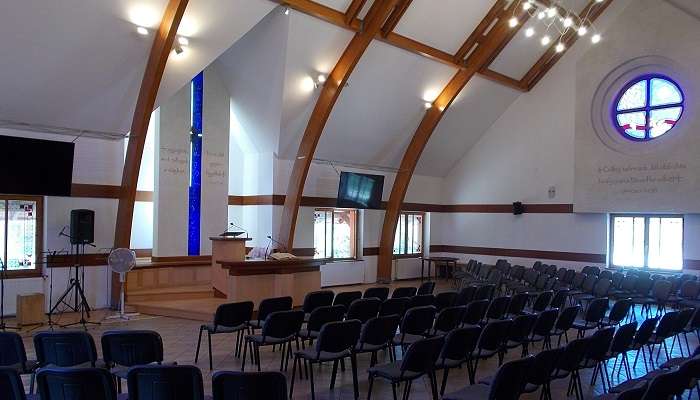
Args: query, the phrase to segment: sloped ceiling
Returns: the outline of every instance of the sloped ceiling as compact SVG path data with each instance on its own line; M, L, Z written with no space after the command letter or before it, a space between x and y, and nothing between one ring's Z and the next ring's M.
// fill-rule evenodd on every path
M0 34L3 44L0 65L0 119L39 124L126 133L129 127L138 92L153 38L153 30L159 23L167 0L24 0L3 2L0 12ZM184 15L181 32L190 38L189 55L168 63L158 99L168 98L261 19L275 5L267 0L191 0ZM148 36L137 35L135 22L153 29Z

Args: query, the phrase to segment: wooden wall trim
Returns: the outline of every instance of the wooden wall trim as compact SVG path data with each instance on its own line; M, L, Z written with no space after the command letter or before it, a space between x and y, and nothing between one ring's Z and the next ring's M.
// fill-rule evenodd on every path
M583 253L539 250L521 249L466 246L444 245L430 245L430 252L485 255L503 257L514 257L538 259L556 260L576 262L586 262L599 264L606 262L606 254Z
M133 116L122 175L121 192L119 199L115 229L115 236L114 247L129 247L130 243L134 204L136 200L137 183L146 137L147 129L153 109L166 64L170 54L178 28L189 0L169 0L160 23L159 28L155 35L142 80ZM113 307L117 305L119 301L120 282L113 273L112 284L111 303Z
M420 203L403 203L401 207L401 211L414 211L448 213L512 213L512 204L442 204ZM265 205L284 205L285 195L263 195L261 196L229 196L229 205L242 206ZM524 213L573 213L573 204L554 204L524 204L525 209ZM308 207L335 207L336 203L336 198L332 197L323 197L303 196L299 206ZM385 210L387 206L387 202L381 202L381 209Z
M69 268L74 266L77 262L82 266L90 267L99 266L107 266L107 261L108 253L88 253L79 256L77 260L75 255L65 254L48 255L46 261L46 268Z
M417 163L429 139L445 113L459 93L478 71L487 66L526 21L530 15L520 7L518 2L512 2L509 7L504 9L506 2L498 0L486 17L491 19L495 12L499 18L488 32L485 38L479 40L479 44L466 60L466 67L455 74L442 91L425 114L405 151L393 184L384 219L380 241L380 251L377 269L377 281L389 281L391 277L391 264L393 257L393 246L396 227L406 192ZM510 15L518 16L521 22L517 28L510 28L507 21Z
M113 185L87 184L74 183L71 186L71 197L96 198L102 198L119 199L121 192L121 186Z
M300 205L306 179L315 150L331 112L345 85L350 75L374 37L378 33L398 0L386 0L373 3L363 24L362 30L355 34L345 49L323 86L300 143L289 181L282 214L278 239L287 248L293 248L293 243L298 209Z

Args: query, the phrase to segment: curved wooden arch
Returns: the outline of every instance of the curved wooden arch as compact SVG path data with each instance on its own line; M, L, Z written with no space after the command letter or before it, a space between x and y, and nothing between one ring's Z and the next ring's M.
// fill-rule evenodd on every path
M442 91L425 114L405 152L395 178L387 205L381 234L377 270L377 281L391 281L391 264L393 257L393 246L396 227L403 202L409 184L417 163L429 139L443 116L454 100L471 78L488 65L515 34L518 29L510 29L508 25L508 16L518 12L521 22L528 17L528 13L512 8L517 6L518 2L512 2L510 8L504 9L506 1L498 0L486 17L492 19L497 15L498 19L483 39L479 40L476 48L466 60L466 67L455 74ZM476 34L479 29L484 28L491 24L483 23L477 27Z
M310 118L299 147L290 178L281 219L280 230L277 241L281 243L288 249L292 249L297 217L305 182L314 153L328 118L350 75L374 37L380 32L384 23L394 9L398 0L381 0L373 3L363 23L362 29L356 33L346 48L324 84Z
M133 214L138 178L147 130L167 60L171 51L177 31L189 0L169 0L153 42L142 81L133 117L123 170L120 197L119 197L114 239L114 247L130 248L130 243ZM120 287L119 280L112 277L112 305L117 304Z

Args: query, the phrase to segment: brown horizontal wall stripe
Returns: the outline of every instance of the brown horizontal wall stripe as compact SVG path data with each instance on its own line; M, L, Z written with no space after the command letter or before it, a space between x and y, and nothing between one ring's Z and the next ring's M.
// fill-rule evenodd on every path
M76 263L76 256L74 255L60 254L62 255L51 255L47 256L46 265L49 268L64 268L73 267ZM96 253L94 254L91 253L80 255L77 261L81 266L102 266L107 265L107 253Z
M406 211L440 212L449 213L455 212L470 213L512 213L513 209L512 204L462 204L448 205L424 203L404 203L402 209ZM285 195L261 195L259 196L229 196L229 205L284 205ZM573 204L524 204L524 213L573 213ZM310 207L335 207L336 203L336 198L325 197L303 196L301 202L301 206ZM386 202L381 202L381 209L386 209Z
M606 254L582 253L521 249L499 248L464 246L442 245L430 245L430 252L441 252L465 254L471 254L486 255L508 257L515 257L539 259L557 260L577 262L606 263Z
M313 248L293 248L291 252L294 255L300 257L313 257L315 254L315 249Z
M211 262L211 255L201 255L199 256L152 256L150 260L154 263L161 262L173 263L172 262Z
M684 262L684 269L693 270L700 270L700 260L690 259L685 259Z
M109 185L83 184L75 183L71 185L71 197L100 198L110 198L115 199L119 198L121 191L121 186Z
M378 256L379 252L379 247L367 247L363 249L363 255L366 256Z

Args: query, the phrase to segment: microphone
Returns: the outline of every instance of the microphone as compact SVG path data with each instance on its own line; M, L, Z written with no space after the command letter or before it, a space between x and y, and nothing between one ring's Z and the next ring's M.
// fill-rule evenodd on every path
M222 234L218 235L223 237L227 236L231 236L227 234L230 233L232 228L236 228L242 230L246 235L246 239L250 238L249 237L249 234L247 230L241 226L238 225L230 221L229 226Z
M274 243L280 246L280 249L286 251L284 252L288 251L287 247L282 243L276 240L270 235L268 235L267 238L271 240Z

